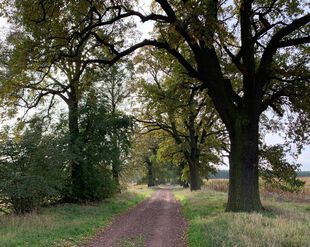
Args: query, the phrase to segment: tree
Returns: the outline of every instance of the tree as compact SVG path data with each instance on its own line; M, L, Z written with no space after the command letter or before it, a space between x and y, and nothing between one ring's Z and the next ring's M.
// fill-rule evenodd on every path
M108 107L111 114L116 116L124 114L121 112L122 105L130 93L129 90L128 82L131 77L133 67L131 63L126 61L125 63L113 66L108 69L103 68L99 72L101 78L104 78L104 81L98 83L103 95L107 102ZM111 139L114 144L114 151L115 155L112 161L112 170L114 181L119 185L119 177L122 170L122 165L124 162L125 156L127 152L127 148L122 149L122 143L124 143L123 136L117 136L118 131L115 125L115 129L111 131Z
M78 176L80 188L74 193L81 199L89 201L96 201L104 198L109 197L119 190L118 185L113 179L113 163L120 158L120 153L126 155L129 149L131 136L131 119L125 115L120 113L111 113L108 105L103 95L94 89L89 92L85 100L82 102L80 112L80 133L77 141L80 147L77 158L82 167ZM117 146L111 136L114 136L118 141Z
M175 143L183 154L184 160L179 163L184 168L184 162L189 165L190 183L191 190L199 190L201 187L201 176L208 177L208 173L215 170L211 163L216 164L220 161L220 153L223 142L225 148L225 131L217 116L211 103L206 94L195 87L195 82L186 76L178 64L170 60L165 59L164 55L151 50L140 55L143 57L148 57L148 59L142 59L140 69L142 71L148 71L153 79L142 79L137 87L138 95L142 104L139 120L148 131L163 130L174 139Z
M181 184L180 179L183 173L183 168L181 173L179 169L179 157L175 157L180 153L171 136L162 130L148 132L143 134L140 124L137 124L137 128L132 139L132 143L128 158L128 164L124 169L124 177L128 182L145 183L150 187L160 184L170 183L175 184L179 183L183 186L183 180ZM173 147L176 152L171 153Z
M83 146L79 142L80 128L79 124L80 112L80 103L83 96L96 81L103 79L94 66L87 65L83 61L88 57L101 54L100 55L104 56L105 51L99 51L96 36L101 37L107 37L108 30L100 30L100 34L92 35L86 37L82 37L76 34L68 43L66 39L71 25L80 26L81 30L87 25L88 21L83 19L83 13L88 11L88 4L84 1L77 3L66 3L66 1L60 1L55 4L42 5L38 6L30 1L19 2L15 3L12 11L8 11L8 17L13 25L14 29L8 38L8 42L3 61L6 70L1 81L3 97L13 101L13 106L21 106L31 109L36 107L41 103L46 104L45 99L49 101L47 113L49 114L58 98L68 107L68 124L70 137L71 167L71 180L72 192L68 195L68 199L73 200L80 200L77 195L84 183L81 179L82 165L77 161ZM74 42L79 43L79 49L74 57L62 57L60 53L67 52L74 52L70 42ZM126 29L127 24L121 24L114 27L114 31ZM48 22L41 20L41 7L47 7L43 12ZM109 41L113 40L113 35L109 35ZM52 38L57 37L57 42ZM28 14L33 12L33 16ZM36 28L39 24L40 28Z
M155 170L156 156L158 148L160 141L160 136L153 133L146 134L142 134L137 131L133 139L133 143L130 154L129 159L130 166L127 167L131 170L136 166L135 174L139 170L144 170L146 174L148 187L151 187L155 185L155 176L154 172Z
M243 0L239 2L227 3L218 0L194 1L187 0L180 2L164 0L156 0L153 5L152 13L146 14L138 12L127 1L116 1L106 2L104 11L97 6L100 1L89 2L88 11L83 17L90 21L87 26L77 33L82 37L95 34L99 27L104 27L129 17L136 16L143 22L150 21L156 21L156 32L153 39L145 40L121 49L113 43L107 43L97 35L97 41L111 52L111 56L103 58L99 56L88 59L82 62L89 64L99 63L106 64L112 64L131 53L137 49L148 45L163 49L180 63L191 77L195 78L209 95L220 117L224 123L229 133L231 149L230 156L230 181L227 211L253 211L262 209L258 186L258 159L259 121L262 113L270 108L281 114L281 106L286 104L292 109L302 113L304 119L309 119L309 111L300 111L300 98L305 106L306 100L305 94L309 93L309 74L307 65L308 59L306 55L309 49L305 44L310 42L309 31L310 14L304 13L305 1L294 1L271 0L266 1ZM71 42L75 52L65 51L61 55L66 57L75 56L80 47L79 42ZM75 34L76 26L71 26L67 41ZM38 12L43 16L40 20L45 21L49 18L44 11ZM234 65L233 70L228 70L226 65L228 62ZM45 9L46 5L44 1L40 1L41 10ZM188 48L179 50L180 45ZM109 12L108 20L101 17L106 17Z

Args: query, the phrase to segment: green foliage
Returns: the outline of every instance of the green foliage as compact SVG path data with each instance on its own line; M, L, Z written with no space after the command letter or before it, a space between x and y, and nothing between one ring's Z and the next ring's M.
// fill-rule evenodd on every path
M298 191L303 188L305 182L297 178L298 175L297 170L301 165L288 162L285 158L285 154L284 149L281 145L274 145L276 146L265 147L261 150L261 154L260 156L261 160L260 167L260 175L264 180L267 185L273 187L286 191Z
M124 174L130 182L146 183L152 186L154 185L168 183L178 183L179 177L179 163L173 163L171 159L172 158L162 157L168 155L163 153L160 146L165 143L169 139L169 135L163 131L157 131L141 134L138 130L133 137L132 141L132 145L130 150L128 162L128 166L125 167ZM175 146L172 145L172 150Z
M79 171L78 178L79 187L73 192L76 198L83 201L95 201L110 197L118 190L118 185L113 181L111 168L113 162L122 162L119 160L120 154L125 155L128 151L130 143L131 129L131 120L126 116L118 112L110 112L107 104L100 96L96 95L92 92L88 96L86 101L80 106L80 131L76 146L75 158L81 167ZM117 139L116 143L113 138ZM120 167L124 164L120 163Z
M178 166L182 161L185 165L182 168L181 174L183 180L189 181L189 171L196 169L201 177L207 177L215 171L214 165L218 164L221 160L221 155L222 147L227 145L225 142L225 133L222 124L214 110L214 107L206 93L200 91L197 87L198 82L194 79L189 77L184 73L184 69L172 59L166 56L163 52L152 49L147 49L145 53L141 53L136 59L139 64L139 70L143 72L147 70L152 77L147 79L142 75L140 79L135 85L143 108L140 110L138 118L141 119L145 131L161 132L166 133L164 139L160 142L157 153L158 161L166 161L166 164L174 164ZM185 168L191 164L191 169Z
M0 200L11 205L15 213L21 214L35 210L43 203L49 200L59 199L61 190L64 188L66 172L65 168L66 156L66 148L64 148L62 141L57 135L43 135L42 122L38 119L33 119L20 136L19 138L2 140L0 154L0 167L1 171L0 178Z

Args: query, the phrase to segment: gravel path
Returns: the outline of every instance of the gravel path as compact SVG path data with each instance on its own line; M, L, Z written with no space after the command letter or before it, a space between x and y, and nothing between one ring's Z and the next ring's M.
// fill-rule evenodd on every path
M111 225L88 243L85 247L185 247L186 222L181 213L180 204L176 200L169 189L158 189L151 197L125 213L117 217Z

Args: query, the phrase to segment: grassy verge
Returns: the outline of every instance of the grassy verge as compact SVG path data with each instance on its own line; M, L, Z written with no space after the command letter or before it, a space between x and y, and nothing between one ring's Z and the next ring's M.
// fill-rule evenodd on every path
M110 221L112 217L139 203L146 197L151 194L151 191L144 188L135 188L120 194L114 197L97 204L84 205L68 204L41 209L39 213L20 216L9 215L0 217L0 247L15 247L19 246L23 247L54 246L65 247L74 246L86 240L95 234L97 230L107 225Z
M184 214L189 221L188 244L192 247L198 247L219 246L223 247L234 246L247 246L251 247L266 246L279 246L296 247L309 246L310 240L310 205L290 202L279 202L270 199L263 201L266 211L262 213L228 213L224 212L227 195L226 193L207 190L192 193L187 190L179 190L174 192L177 199L181 201Z

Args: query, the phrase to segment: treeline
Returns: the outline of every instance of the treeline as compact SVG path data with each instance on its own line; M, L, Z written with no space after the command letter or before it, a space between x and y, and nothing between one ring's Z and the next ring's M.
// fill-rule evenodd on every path
M310 171L297 171L297 176L300 177L310 177Z
M229 179L229 171L227 170L218 170L214 175L210 175L209 179ZM310 171L297 171L297 177L310 177Z
M38 113L25 123L19 122L18 128L11 129L7 126L1 133L0 160L0 204L9 210L13 209L15 213L21 214L35 210L42 205L57 202L77 202L98 201L111 196L120 190L119 175L124 165L124 156L128 153L132 129L130 118L119 111L112 113L108 104L93 95L83 103L79 105L79 131L76 135L76 140L73 144L68 127L68 121L66 117L52 126L48 120L44 120L43 116Z

